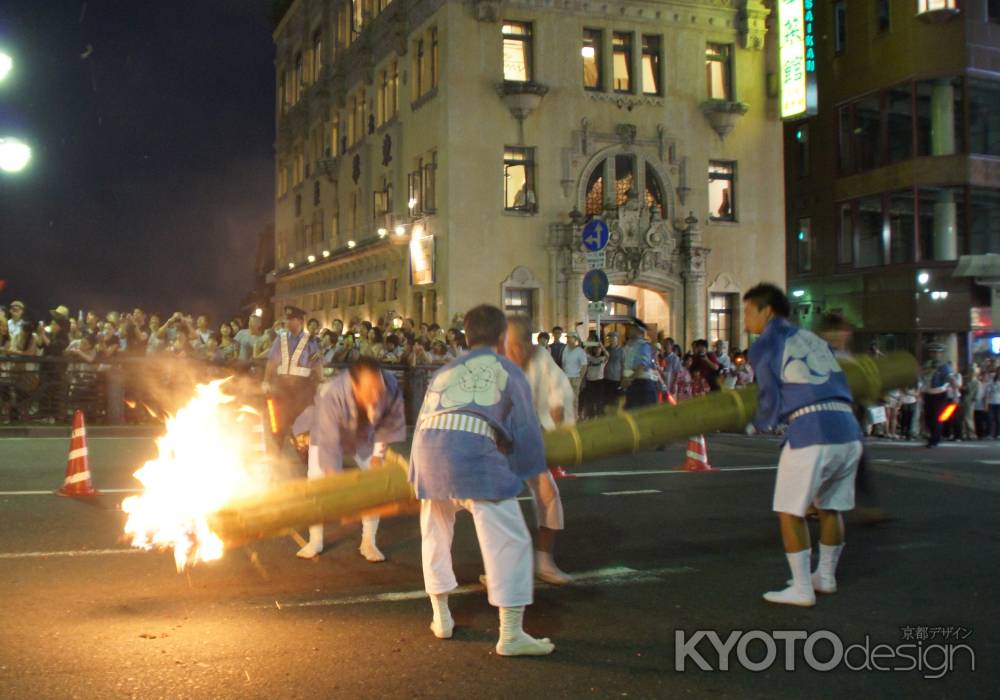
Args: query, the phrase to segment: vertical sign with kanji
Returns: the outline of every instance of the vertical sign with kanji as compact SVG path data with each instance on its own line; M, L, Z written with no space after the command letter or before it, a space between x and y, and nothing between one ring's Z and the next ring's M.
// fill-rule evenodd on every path
M798 118L816 113L817 105L815 80L816 60L815 47L814 0L778 0L779 42L779 77L781 89L781 115L783 119Z

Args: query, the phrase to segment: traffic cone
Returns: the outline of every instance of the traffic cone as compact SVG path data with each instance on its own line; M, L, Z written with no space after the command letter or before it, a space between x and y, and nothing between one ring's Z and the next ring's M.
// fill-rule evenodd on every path
M703 435L700 435L689 438L685 461L679 470L694 472L707 471L717 471L708 462L706 441Z
M66 473L64 484L56 493L61 496L74 497L91 497L99 495L92 485L89 463L84 417L82 411L76 410L74 416L72 433Z
M576 475L566 471L563 467L559 466L551 467L550 466L550 470L554 478L558 479L567 478L576 478Z

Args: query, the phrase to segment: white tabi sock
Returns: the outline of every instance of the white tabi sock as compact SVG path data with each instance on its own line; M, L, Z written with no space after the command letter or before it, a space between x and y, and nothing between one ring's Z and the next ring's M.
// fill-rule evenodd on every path
M385 556L378 548L375 543L376 535L379 523L379 517L366 517L362 519L362 540L359 549L360 553L370 562L380 562L385 561Z
M827 545L819 543L819 558L816 572L813 576L814 588L818 591L826 593L834 593L837 589L835 573L844 545Z
M792 584L784 590L765 593L763 597L769 602L781 604L787 604L805 607L811 607L815 605L815 597L810 570L810 550L806 549L798 552L786 553L787 558L792 575Z
M297 552L297 556L301 558L308 559L314 558L323 551L324 545L324 527L321 523L320 525L314 525L309 527L309 542Z
M524 607L499 608L500 629L499 640L496 646L497 653L502 656L538 656L550 654L554 651L555 646L548 638L536 639L525 633L522 626Z
M448 594L429 594L433 611L433 617L430 629L437 638L442 639L447 639L452 637L454 626L454 622L451 616L448 604Z

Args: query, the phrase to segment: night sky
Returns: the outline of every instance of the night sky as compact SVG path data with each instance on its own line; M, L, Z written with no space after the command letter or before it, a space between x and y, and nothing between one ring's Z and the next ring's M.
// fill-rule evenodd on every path
M75 316L79 308L130 309L136 306L169 314L175 310L228 314L237 311L240 298L251 288L257 235L273 218L274 81L271 0L1 0L0 5L0 44L16 61L14 73L0 88L0 134L18 136L34 146L34 159L28 171L14 177L0 172L0 279L6 280L0 303L21 299L36 313L65 303Z

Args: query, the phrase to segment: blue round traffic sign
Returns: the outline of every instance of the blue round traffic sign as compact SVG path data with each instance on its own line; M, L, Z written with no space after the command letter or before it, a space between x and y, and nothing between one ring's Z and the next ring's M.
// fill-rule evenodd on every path
M602 250L607 246L609 239L609 229L607 225L603 220L595 218L589 221L582 229L582 242L587 251L594 252L598 252Z
M606 296L609 290L609 280L605 272L599 269L593 269L586 273L583 280L583 292L585 296L589 301L596 302L602 301Z

